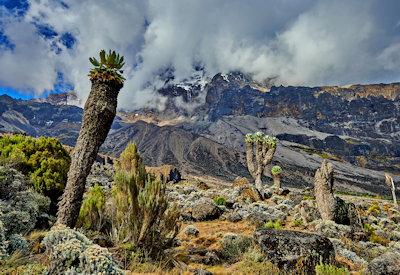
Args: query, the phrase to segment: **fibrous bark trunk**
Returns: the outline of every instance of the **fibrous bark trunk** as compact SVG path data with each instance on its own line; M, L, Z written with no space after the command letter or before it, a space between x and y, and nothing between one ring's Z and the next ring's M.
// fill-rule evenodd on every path
M59 203L57 222L66 225L70 227L74 227L79 214L86 183L86 179L96 158L99 148L105 140L111 127L116 114L118 92L123 86L117 86L112 83L93 81L89 96L85 104L82 124L77 142L72 154L71 165L69 170L67 183L62 197Z
M392 194L393 202L395 207L398 208L398 205L396 197L396 189L394 183L393 177L387 173L385 173L385 177L386 183L391 190Z
M262 181L262 175L265 174L266 166L271 163L273 157L276 149L275 147L268 147L268 145L258 141L254 143L250 142L246 142L246 154L247 166L249 171L255 182L255 186L258 191L261 192L263 184ZM255 162L254 159L254 153L255 155ZM255 149L253 148L255 143Z
M273 175L273 188L276 189L280 189L281 187L281 176L279 175Z
M314 182L314 188L317 206L323 220L335 220L335 208L336 202L333 193L333 180L334 182L333 173L333 165L325 160L321 163L321 167L316 171Z

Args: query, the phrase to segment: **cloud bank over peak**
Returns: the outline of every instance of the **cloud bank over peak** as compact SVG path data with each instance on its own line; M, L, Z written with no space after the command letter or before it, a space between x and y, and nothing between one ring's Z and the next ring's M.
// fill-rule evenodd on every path
M122 108L134 108L158 104L162 105L162 100L154 94L154 89L164 85L158 74L168 68L172 68L177 82L193 74L195 66L201 65L210 76L218 72L226 73L237 70L252 74L258 81L274 77L276 84L291 85L342 85L352 83L385 82L400 81L400 14L400 3L395 0L382 1L374 0L357 1L297 0L188 0L156 0L142 1L122 0L118 1L94 0L81 1L31 0L23 12L0 6L0 85L36 93L38 95L53 88L62 74L62 81L69 82L83 99L87 96L90 86L87 76L90 66L87 57L97 55L99 49L115 49L125 55L126 61L125 75L127 79L126 84L121 93Z

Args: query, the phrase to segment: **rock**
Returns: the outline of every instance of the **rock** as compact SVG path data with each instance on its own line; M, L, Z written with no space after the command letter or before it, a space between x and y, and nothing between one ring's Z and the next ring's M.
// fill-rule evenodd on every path
M354 227L361 228L361 223L359 215L357 210L354 204L345 202L344 200L338 197L335 197L334 219L335 222L337 223L346 225L350 225Z
M333 185L334 181L333 174L334 173L332 164L325 160L322 163L320 168L316 170L314 181L314 189L317 206L323 220L334 220L335 199L333 193Z
M236 177L234 181L233 182L233 188L237 187L250 186L250 183L248 179L244 177Z
M377 275L396 275L400 274L400 253L388 252L372 260L368 265L367 269L366 274Z
M185 234L188 236L193 236L197 237L199 235L199 231L196 227L192 225L188 225L184 230Z
M315 174L314 185L314 189L317 206L319 212L323 220L331 220L336 222L340 224L351 225L359 228L361 224L358 212L354 204L348 203L338 197L334 197L333 190L334 179L333 174L334 172L332 164L325 160L321 163L321 167L317 170Z
M229 213L226 215L226 219L231 222L237 222L242 220L243 218L240 214L235 211L236 212Z
M336 257L340 257L345 259L345 263L351 262L351 263L359 268L367 265L367 261L360 257L354 252L344 248L344 244L338 239L332 238L330 240L334 246L336 255Z
M218 219L221 215L221 211L214 203L211 199L203 198L202 199L195 203L192 208L192 217L197 221L202 221Z
M274 193L281 196L287 196L290 192L290 190L288 189L279 188L277 189L276 189L272 192Z
M335 223L334 221L324 220L319 220L312 222L316 225L315 228L318 233L326 237L331 238L338 238L345 237L350 238L352 235L352 228L349 226L344 225Z
M315 200L304 200L299 203L301 204L296 205L294 209L300 214L303 221L306 224L313 221L321 218L320 214L317 209L316 206Z
M275 264L281 269L290 272L296 271L296 267L300 265L305 269L301 271L307 274L315 274L315 266L321 262L326 264L334 262L335 251L332 243L328 238L314 234L292 231L268 229L261 229L254 232L254 237L267 259Z
M241 201L250 203L255 202L261 200L261 197L259 193L256 189L251 186L245 186L239 189L239 198Z
M164 182L170 182L177 183L182 180L181 174L179 170L175 167L172 165L161 165L163 166L155 167L146 167L146 171L155 175L161 177Z
M202 269L197 269L193 271L193 275L212 275L214 274L206 270Z

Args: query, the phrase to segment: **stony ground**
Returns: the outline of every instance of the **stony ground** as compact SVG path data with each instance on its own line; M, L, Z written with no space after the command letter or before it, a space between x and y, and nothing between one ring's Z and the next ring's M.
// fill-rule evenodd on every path
M33 200L28 197L1 198L2 224L5 235L0 235L0 240L8 245L0 247L0 255L13 255L0 262L3 266L0 274L38 274L47 266L67 253L79 253L85 262L95 259L96 269L100 264L110 270L132 274L283 274L312 274L321 260L343 269L324 274L400 274L400 211L395 208L391 200L378 197L368 197L340 194L334 194L347 202L354 204L358 214L359 223L347 225L321 219L312 189L284 189L273 191L266 186L264 192L265 199L261 201L246 178L239 178L232 182L219 183L208 178L195 178L167 183L167 197L171 204L178 204L181 214L180 221L181 225L175 247L166 252L167 258L160 262L135 262L133 254L128 256L131 262L127 263L128 250L112 246L107 237L94 232L61 229L43 230L22 227L33 224L24 220L25 216L51 224L52 218L41 215L41 198L37 197ZM107 189L112 185L112 172L109 167L96 165L87 185L99 183ZM27 192L19 185L23 178L13 177L4 186L15 186L16 192ZM0 190L0 195L9 194L8 187ZM26 251L23 255L13 253L19 249ZM19 201L25 201L22 205Z

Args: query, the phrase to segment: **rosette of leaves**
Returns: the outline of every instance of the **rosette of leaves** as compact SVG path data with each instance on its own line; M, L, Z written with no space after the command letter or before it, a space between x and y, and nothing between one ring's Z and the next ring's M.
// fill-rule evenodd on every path
M124 57L119 55L114 51L109 50L108 55L105 50L101 50L99 55L101 60L98 60L94 57L89 58L89 60L94 67L90 71L89 76L91 81L114 82L119 85L123 85L125 79L122 75L123 71L121 70L124 65Z
M282 168L279 166L273 166L271 169L271 173L273 176L277 176L281 174L282 172Z

